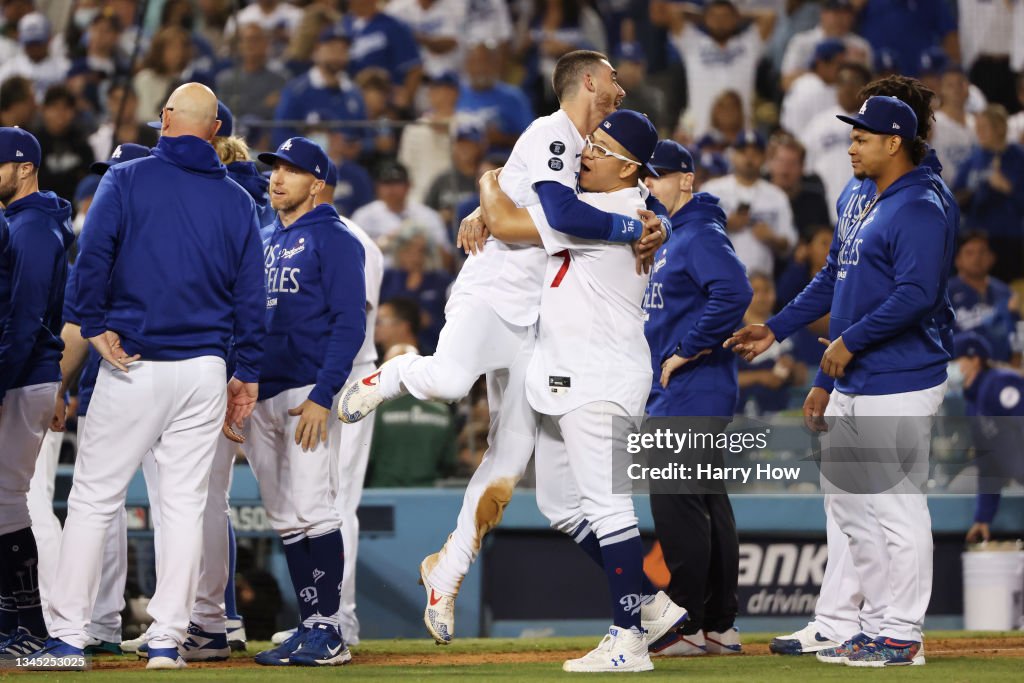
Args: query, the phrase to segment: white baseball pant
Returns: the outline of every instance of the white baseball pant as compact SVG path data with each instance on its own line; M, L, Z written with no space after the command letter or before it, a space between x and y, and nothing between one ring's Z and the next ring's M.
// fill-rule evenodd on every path
M616 447L625 452L625 442L615 443L622 435L616 435L613 426L613 417L630 417L619 404L605 401L596 401L582 406L563 415L542 415L536 446L535 463L537 478L537 505L554 529L570 534L586 520L599 538L638 525L630 493L613 493L613 453Z
M4 463L0 476L0 535L32 527L28 504L29 485L33 477L40 449L53 414L59 383L49 382L8 390L4 396L0 418L0 462Z
M923 621L931 595L933 544L927 498L918 487L927 476L930 445L931 418L938 411L945 393L944 383L925 390L883 395L846 395L834 390L830 398L828 415L845 418L832 427L828 438L842 443L851 436L842 432L857 429L853 443L872 452L885 455L882 460L893 463L897 452L909 474L882 492L862 493L835 492L839 488L823 480L823 489L831 492L830 509L838 526L849 540L850 555L865 599L861 619L867 629L879 621L878 636L921 642ZM865 418L858 426L853 420Z
M305 452L295 443L294 436L299 417L287 415L289 410L303 404L312 389L310 385L284 391L273 397L258 401L249 422L246 443L246 454L258 482L262 501L272 528L282 537L300 533L310 536L317 536L339 529L341 522L335 505L334 474L341 422L331 417L328 421L329 432L327 443L319 443L311 451Z
M102 364L81 441L57 570L62 579L50 600L53 623L50 635L82 648L88 640L87 627L98 595L104 535L122 511L129 482L147 452L151 451L157 466L160 516L163 523L158 542L156 591L147 608L153 621L147 633L151 648L176 647L183 642L196 595L201 554L201 536L194 532L201 527L210 473L226 406L225 360L217 357L208 356L178 361L140 361L129 366L129 372L114 371L106 362Z
M54 485L63 433L48 430L41 449L35 473L30 484L28 502L33 523L32 527L39 553L39 579L44 615L49 629L52 619L49 609L49 596L56 584L56 575L62 532L59 520L53 512ZM124 591L127 574L127 514L123 510L106 536L99 592L91 621L87 629L89 635L98 640L119 643L122 638L121 612L125 608ZM78 418L79 433L84 429L85 415Z
M359 526L357 511L361 499L375 423L374 419L365 419L353 424L341 424L337 458L336 479L334 486L336 492L335 505L340 520L345 558L339 617L339 624L349 645L357 645L359 641L359 622L356 612L356 573L358 552ZM375 366L372 362L355 365L350 377L361 378L373 372Z

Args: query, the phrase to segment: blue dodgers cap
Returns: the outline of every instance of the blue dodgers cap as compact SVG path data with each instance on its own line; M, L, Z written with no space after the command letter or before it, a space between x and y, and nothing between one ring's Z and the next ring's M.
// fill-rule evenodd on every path
M600 127L636 159L641 162L643 168L656 177L658 172L648 163L658 142L658 134L652 123L644 114L631 110L619 110L610 114L601 122Z
M763 135L752 129L748 129L741 132L737 137L735 141L731 146L734 149L739 149L751 146L757 147L759 150L764 151L767 143Z
M468 140L479 143L484 142L485 138L484 130L480 126L472 124L463 123L455 127L454 140Z
M31 163L37 167L41 165L41 150L38 140L29 132L23 129L15 127L1 127L0 132L0 163L16 162L21 163Z
M729 165L724 155L716 152L704 152L700 154L700 167L707 173L709 177L719 177L729 174Z
M149 156L151 155L151 149L145 146L133 143L122 143L114 149L109 160L105 162L95 162L91 164L89 169L91 173L101 176L112 166L128 161Z
M991 346L987 339L975 332L968 331L954 335L954 358L969 357L974 357L986 360L991 358L992 354Z
M338 182L337 166L328 157L328 171L325 180L325 185L329 187L336 187Z
M662 173L693 173L695 169L694 161L691 154L681 145L673 140L662 140L657 143L649 164Z
M646 63L647 60L645 51L641 43L633 41L631 42L622 42L616 51L615 56L618 61L624 61L640 63Z
M44 14L37 12L33 12L23 16L19 21L17 27L18 39L20 44L25 45L43 43L49 42L51 35L50 23Z
M326 180L327 176L329 159L323 149L313 141L303 137L292 137L280 145L275 153L260 153L257 158L265 164L273 165L278 159L310 173L320 180Z
M838 119L854 126L876 134L887 135L895 135L907 139L912 139L916 137L918 124L917 118L910 106L893 96L874 96L866 100L857 114L853 116L837 115Z
M845 43L841 40L832 38L820 41L815 47L810 63L812 67L820 61L829 61L845 53L846 49Z

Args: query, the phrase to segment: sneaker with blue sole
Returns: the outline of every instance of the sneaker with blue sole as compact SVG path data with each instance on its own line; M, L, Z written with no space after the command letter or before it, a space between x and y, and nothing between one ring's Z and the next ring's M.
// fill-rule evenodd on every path
M343 665L351 661L352 657L337 627L329 624L316 623L308 632L306 637L298 649L294 651L290 658L290 664L301 666L326 666Z
M891 666L919 666L925 664L924 650L923 643L919 641L900 640L886 637L879 637L864 646L845 661L846 666L881 668Z
M10 635L0 643L0 662L9 662L27 657L41 650L47 642L47 636L35 636L23 627L19 627L15 633Z
M254 659L257 664L268 666L285 666L289 665L291 655L300 647L310 630L304 627L299 627L294 634L279 645L271 649L263 651L257 654Z
M176 647L148 647L148 661L146 666L147 670L173 670L186 668L187 664Z
M230 656L231 651L227 638L226 632L216 633L203 631L196 623L190 623L187 629L187 637L180 647L181 656L186 662L219 661L226 661Z
M83 650L61 640L52 638L46 640L42 648L27 658L28 662L25 667L35 670L84 670L86 666L86 658Z
M863 647L874 641L871 637L863 633L859 633L837 647L825 649L816 653L816 657L819 662L833 664L845 664L847 659L857 652Z

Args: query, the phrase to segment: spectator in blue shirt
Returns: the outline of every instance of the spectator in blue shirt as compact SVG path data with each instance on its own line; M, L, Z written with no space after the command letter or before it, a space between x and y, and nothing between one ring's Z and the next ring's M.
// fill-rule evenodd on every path
M415 232L398 236L394 266L385 270L381 286L380 301L387 302L399 298L407 298L416 301L420 309L420 322L418 334L418 347L421 353L432 352L436 348L439 335L445 321L444 310L447 298L447 292L452 280L451 276L443 271L427 269L428 239L423 233Z
M375 193L373 181L368 171L354 159L343 158L335 161L337 172L337 182L334 193L334 206L343 217L351 217L357 210L373 201L375 197Z
M415 38L410 28L399 20L379 11L377 0L349 0L349 13L343 18L343 27L352 37L351 61L347 70L354 77L366 67L381 67L387 70L392 82L396 87L393 104L400 111L410 110L423 76L422 62Z
M291 137L302 135L312 139L323 148L328 148L329 128L316 125L324 121L344 120L360 121L366 118L365 107L361 94L344 73L350 57L350 36L339 30L329 29L322 33L313 55L314 66L305 74L289 82L283 90L275 114L275 119L283 121L305 121L307 125L300 129L289 125L280 125L274 131L273 140L276 147ZM352 129L351 135L361 137L363 131Z
M499 80L498 68L501 62L497 50L486 44L478 44L469 48L466 55L465 70L466 80L461 89L456 109L460 119L469 120L487 131L487 141L491 149L509 153L519 136L533 121L534 115L528 99L522 90Z
M1014 354L1011 343L1018 318L1016 296L1007 284L989 274L995 259L985 233L973 230L964 236L955 259L956 276L949 280L949 295L955 314L955 327L957 332L974 332L985 338L991 351L991 358L1001 362L1009 362Z
M965 228L985 231L998 258L992 272L1002 280L1011 281L1024 274L1024 259L1022 255L1022 241L1024 234L1024 147L1006 143L1007 113L1003 105L990 105L975 118L978 143L959 169L952 188L963 212Z
M876 54L884 50L891 52L896 62L904 68L903 75L917 77L920 67L919 56L933 46L942 46L953 61L959 61L960 55L957 21L948 3L943 0L871 0L867 2L860 2L858 33L868 40Z

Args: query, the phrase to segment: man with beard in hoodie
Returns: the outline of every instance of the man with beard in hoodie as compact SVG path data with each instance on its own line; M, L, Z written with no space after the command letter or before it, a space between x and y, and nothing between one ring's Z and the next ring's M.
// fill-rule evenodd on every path
M255 407L263 342L265 300L258 220L252 198L227 175L210 142L218 130L216 95L202 84L188 83L173 91L161 113L162 135L151 156L111 167L102 179L85 224L76 272L81 332L103 357L87 422L82 434L58 567L62 580L51 600L51 638L31 662L35 666L81 664L101 568L103 537L123 505L130 480L145 454L151 450L159 475L159 513L162 519L156 589L148 610L154 621L149 630L149 669L184 668L178 648L184 641L197 588L202 539L199 533L217 441L224 421L239 427ZM225 390L226 355L233 337L236 368Z
M897 97L871 94L857 115L838 117L852 126L850 152L854 178L840 197L840 222L826 266L794 301L764 325L747 326L725 342L750 361L777 339L783 339L830 310L830 335L817 378L804 406L805 419L813 430L828 433L822 447L822 482L829 521L849 540L844 549L854 576L847 578L847 592L829 598L861 604L843 643L817 651L818 661L855 666L923 665L922 624L931 593L933 548L928 507L920 488L926 476L931 418L941 405L952 346L952 314L947 291L960 216L954 200L931 165L922 165L928 152L915 110ZM857 453L870 453L877 462L865 462ZM844 550L830 540L830 571L834 550ZM837 557L840 572L845 558Z
M658 251L644 301L646 336L650 346L654 377L646 411L650 417L682 417L694 432L721 434L731 420L738 393L736 356L720 346L740 324L753 295L746 273L725 232L726 216L714 195L693 192L695 166L689 151L672 140L659 141L650 163L660 175L647 177L645 184L670 211L674 238ZM739 653L741 646L734 620L738 610L737 595L739 551L734 515L726 491L680 491L678 484L654 481L650 499L655 528L671 576L667 591L673 602L688 608L688 621L648 647L653 655L674 656ZM703 463L722 463L723 451L713 447L690 451L693 461Z
M60 361L63 345L60 337L61 319L69 249L74 240L70 203L49 192L39 192L38 180L42 152L38 142L27 130L0 127L0 199L6 219L0 219L0 462L4 463L0 475L0 632L6 635L0 643L0 666L37 650L47 637L38 584L38 553L31 526L27 495L39 451L49 423L60 384Z

